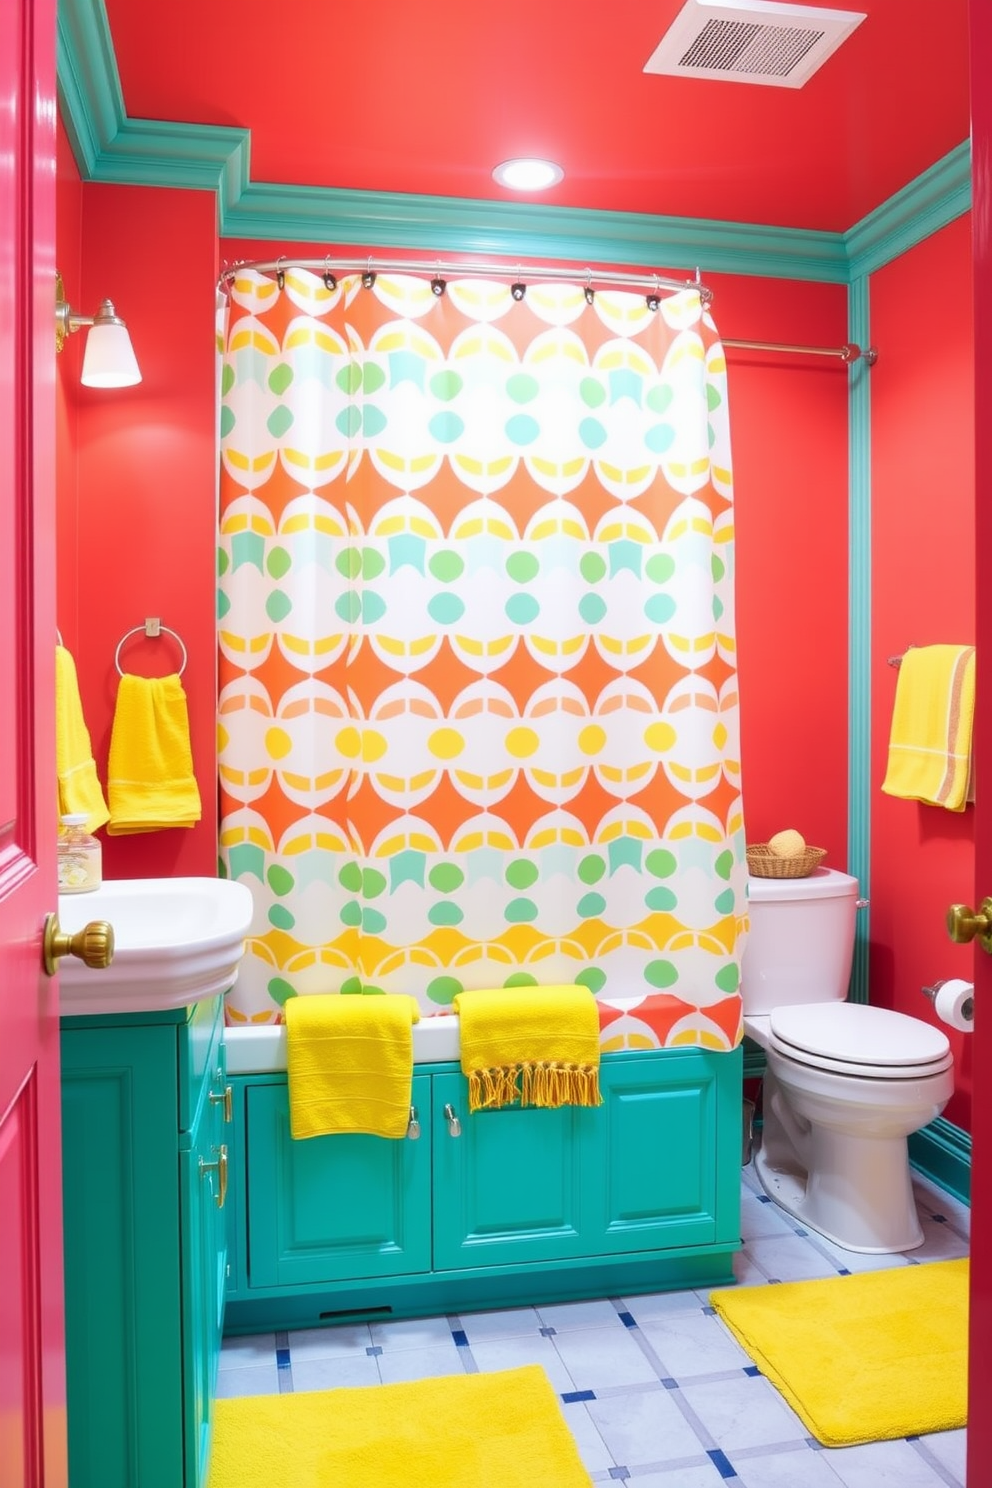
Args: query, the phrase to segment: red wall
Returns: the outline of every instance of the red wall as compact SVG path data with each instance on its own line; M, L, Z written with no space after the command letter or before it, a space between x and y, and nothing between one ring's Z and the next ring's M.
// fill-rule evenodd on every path
M68 299L78 312L92 315L103 297L110 297L127 323L144 379L138 387L94 391L78 384L81 332L71 338L59 364L58 486L59 522L58 624L76 661L84 710L101 779L104 783L117 683L114 654L124 632L154 616L180 634L190 658L183 680L188 699L193 760L204 811L198 825L114 838L102 831L105 877L215 874L217 810L215 751L215 285L218 272L215 203L213 193L79 184L63 141L58 182L58 244ZM140 636L127 647L127 668L150 676L176 671L180 653L168 637L152 643Z
M972 644L975 640L974 523L974 348L972 314L970 218L961 218L872 276L870 286L871 338L880 350L871 381L872 543L871 885L870 1001L934 1022L921 988L945 977L969 976L974 950L951 944L944 928L948 904L969 901L974 881L974 807L959 814L882 794L897 673L886 661L911 646L938 643ZM956 1053L956 1093L944 1115L968 1131L971 1124L972 1065L970 1037L946 1028Z

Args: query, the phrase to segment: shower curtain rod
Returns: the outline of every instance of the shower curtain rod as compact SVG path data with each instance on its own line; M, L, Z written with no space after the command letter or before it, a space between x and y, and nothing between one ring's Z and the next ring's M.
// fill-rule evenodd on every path
M489 274L504 279L511 270L507 264L468 263L378 258L369 255L363 262L355 258L335 259L328 256L320 259L281 258L267 261L238 261L223 269L217 288L227 295L237 272L246 270L279 275L291 268L301 268L324 274L325 280L335 280L335 273L359 273L373 278L377 271L408 273L430 273L437 296L444 293L445 276ZM579 276L590 294L596 283L617 286L630 286L647 290L650 304L658 289L697 290L705 306L712 302L715 293L702 283L698 267L694 278L682 280L658 274L613 272L586 268ZM847 343L839 347L821 347L748 340L720 338L725 348L832 357L850 364L862 358L869 366L877 360L877 350ZM512 270L519 277L510 290L520 300L525 292L525 280L562 278L565 271L559 267L521 265L517 263Z

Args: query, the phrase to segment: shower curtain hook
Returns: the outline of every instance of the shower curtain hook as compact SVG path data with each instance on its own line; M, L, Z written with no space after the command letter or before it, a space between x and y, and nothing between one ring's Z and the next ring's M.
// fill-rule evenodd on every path
M511 296L516 301L522 301L526 293L526 286L519 277L522 271L520 263L517 263L517 270L518 279L512 283L510 287Z
M594 301L595 293L592 283L592 276L591 271L587 266L586 273L586 281L584 289L584 296L587 304L592 305Z
M653 312L658 311L660 304L660 287L657 275L654 275L655 289L646 295L646 304L648 309Z
M372 269L372 258L370 254L367 260L367 268L365 272L362 276L362 283L364 288L368 289L372 289L376 281L376 274Z
M283 262L283 255L277 260L276 271L277 287L281 292L285 287L285 272L282 266Z
M331 272L330 267L329 255L325 255L325 262L323 278L325 286L329 292L334 292L337 288L337 281L335 275Z

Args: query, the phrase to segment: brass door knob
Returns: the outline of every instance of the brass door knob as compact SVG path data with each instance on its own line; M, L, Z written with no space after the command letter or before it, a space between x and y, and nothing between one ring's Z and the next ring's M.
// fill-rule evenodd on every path
M952 941L959 944L966 944L976 939L985 951L992 952L992 897L986 897L982 902L978 913L965 904L954 904L949 907L946 920L948 934Z
M89 967L99 969L111 965L114 952L114 933L112 925L103 919L90 922L81 929L71 934L62 931L56 913L49 913L45 920L43 944L44 964L46 972L50 976L56 973L59 959L68 954L80 959Z

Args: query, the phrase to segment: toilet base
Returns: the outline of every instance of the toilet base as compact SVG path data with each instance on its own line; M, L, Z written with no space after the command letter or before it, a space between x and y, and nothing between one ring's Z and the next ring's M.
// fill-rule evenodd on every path
M794 1081L818 1078L806 1071L792 1071L772 1051L764 1082L764 1118L762 1143L755 1155L755 1170L766 1195L800 1223L847 1250L868 1254L888 1254L916 1249L925 1241L917 1214L908 1157L907 1132L916 1129L931 1112L926 1109L904 1120L895 1112L863 1107L854 1121L851 1110L820 1099L807 1088L797 1091ZM931 1114L939 1114L948 1093L940 1086L934 1093L941 1097ZM844 1124L838 1124L838 1109L844 1114Z
M858 1201L838 1204L834 1195L827 1196L824 1191L832 1186L820 1173L817 1192L810 1192L808 1172L800 1167L774 1166L760 1147L754 1155L755 1170L762 1188L770 1199L804 1226L844 1249L863 1254L886 1254L913 1250L923 1244L925 1238L918 1220L910 1176L905 1140L901 1138L902 1154L893 1154L889 1161L902 1162L906 1183L897 1178L886 1186L898 1190L876 1210L867 1211ZM849 1178L846 1174L842 1187L850 1189Z

